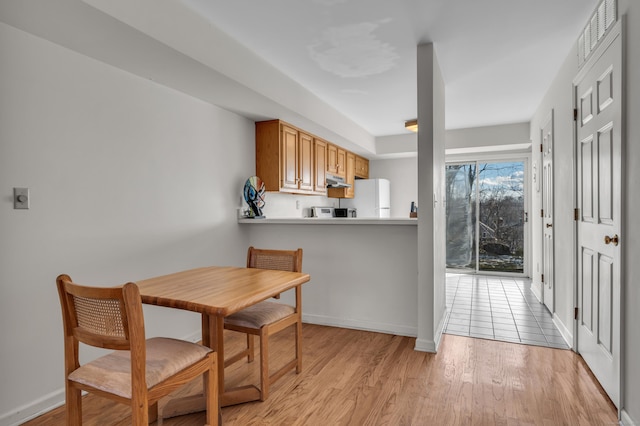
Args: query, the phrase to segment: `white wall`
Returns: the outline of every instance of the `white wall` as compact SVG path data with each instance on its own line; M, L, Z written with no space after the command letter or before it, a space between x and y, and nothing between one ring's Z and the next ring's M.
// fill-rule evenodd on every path
M637 259L640 248L640 222L636 219L640 206L636 182L640 182L640 120L640 72L640 4L635 0L618 0L620 13L625 15L626 23L625 51L626 59L626 90L624 90L627 111L626 118L627 122L625 135L626 143L625 167L626 179L622 186L626 194L623 211L625 242L624 258L625 266L623 272L624 281L623 290L624 311L623 346L623 406L625 410L623 418L627 424L640 424L640 363L637 358L640 353L640 310L637 306L640 302L640 288L637 278L640 274L640 265Z
M67 273L82 284L111 285L201 265L214 264L243 264L248 243L246 232L235 223L244 179L254 173L254 127L251 121L150 81L133 75L0 23L0 188L0 291L1 354L0 375L0 424L11 424L63 400L62 320L54 280L59 273ZM199 316L184 312L146 307L148 335L160 334L187 337L200 330ZM12 187L30 187L31 209L13 210Z
M567 340L572 343L573 335L573 293L574 289L573 258L574 230L573 211L574 207L573 188L574 177L573 166L573 120L572 81L578 71L577 58L573 49L567 57L533 117L530 124L530 135L532 142L532 161L536 162L539 175L542 168L542 159L539 147L541 143L541 128L553 110L554 117L554 155L553 160L554 186L554 213L555 277L555 315ZM532 214L532 262L531 267L532 289L540 298L542 293L541 276L542 272L542 222L539 214ZM541 192L533 190L532 211L539 212L542 207Z
M640 117L640 21L640 4L633 0L619 0L618 5L620 14L626 22L625 53L626 57L625 76L626 89L622 89L626 97L625 171L626 177L623 184L623 191L627 194L623 202L624 265L622 282L623 306L622 385L623 389L622 418L625 425L640 424L640 407L637 403L640 399L640 365L637 361L640 350L640 316L640 290L636 278L640 273L637 256L640 251L640 223L634 218L640 206L635 185L640 179L640 170L637 166L640 162L640 122L635 118ZM573 331L572 309L574 305L572 264L574 245L572 213L573 209L573 159L572 82L578 71L576 50L574 46L531 121L531 136L535 146L540 140L539 134L541 122L549 114L550 110L554 109L555 152L554 156L555 192L555 253L556 315L567 330ZM535 200L534 211L540 206L539 196ZM534 224L539 231L541 226L538 219ZM539 252L539 234L536 246ZM539 258L533 260L535 265Z
M529 122L518 123L461 129L455 129L447 130L446 135L446 149L472 148L487 147L492 146L498 148L505 145L528 143L530 138L529 131Z
M417 151L417 141L418 137L417 133L407 131L407 133L398 135L393 135L377 137L375 141L376 151L376 156L384 157L415 156Z

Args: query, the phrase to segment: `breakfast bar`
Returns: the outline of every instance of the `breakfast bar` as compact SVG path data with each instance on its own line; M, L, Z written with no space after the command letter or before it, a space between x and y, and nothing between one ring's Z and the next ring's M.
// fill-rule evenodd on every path
M413 218L326 218L272 218L264 219L238 219L238 226L245 238L257 247L303 247L305 251L305 272L313 276L313 285L308 286L303 293L303 321L309 323L375 331L406 336L416 336L418 320L417 308L418 268L417 241L418 221ZM289 303L293 300L291 295L283 294L283 299Z

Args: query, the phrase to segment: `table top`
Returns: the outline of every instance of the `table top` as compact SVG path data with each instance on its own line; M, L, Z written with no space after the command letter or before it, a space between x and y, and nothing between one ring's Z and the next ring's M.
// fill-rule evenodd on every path
M137 282L143 303L188 310L196 312L219 316L227 316L245 308L309 281L311 277L305 273L239 267L211 266L188 270L143 280Z

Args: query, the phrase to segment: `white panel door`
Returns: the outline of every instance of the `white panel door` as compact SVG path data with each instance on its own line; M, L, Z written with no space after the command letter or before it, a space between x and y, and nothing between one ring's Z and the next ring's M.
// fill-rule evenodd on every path
M553 110L550 115L543 125L541 130L542 150L543 159L542 184L543 189L542 196L543 238L543 302L552 314L554 311L554 243L553 220L554 193L553 188Z
M593 58L578 79L575 90L577 113L576 150L579 216L577 229L578 323L578 351L583 357L615 405L620 406L620 331L621 245L625 242L621 237L621 185L622 179L621 160L622 138L621 134L622 54L619 26L609 36L602 48L606 49Z

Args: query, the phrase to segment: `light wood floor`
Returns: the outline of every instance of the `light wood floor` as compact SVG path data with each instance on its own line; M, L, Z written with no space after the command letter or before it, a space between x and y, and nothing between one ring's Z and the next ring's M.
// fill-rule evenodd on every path
M302 374L289 373L273 386L269 400L224 408L222 412L224 425L612 425L617 424L616 410L579 356L570 351L449 335L444 335L437 355L414 351L415 339L384 334L304 324L304 364ZM90 395L83 400L84 425L129 425L128 408ZM258 363L240 362L227 369L228 384L247 380L258 382ZM61 407L25 424L30 425L64 425L64 414ZM165 425L202 425L205 418L201 413L163 421ZM292 336L272 340L272 358L282 359L281 349L293 350ZM229 348L243 343L238 335L229 335ZM198 387L194 382L192 391Z

